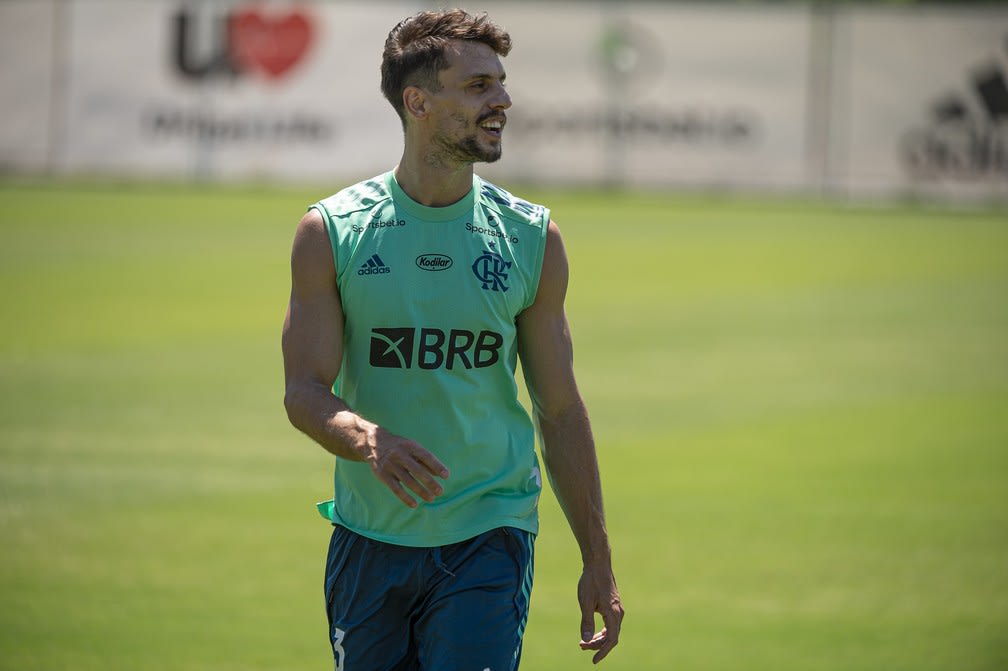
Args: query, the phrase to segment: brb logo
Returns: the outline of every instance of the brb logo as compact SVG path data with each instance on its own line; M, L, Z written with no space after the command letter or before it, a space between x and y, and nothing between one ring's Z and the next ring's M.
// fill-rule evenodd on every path
M503 283L508 279L507 271L513 263L506 260L500 255L489 250L485 250L472 264L472 271L481 282L483 290L501 291L505 292L510 288Z
M371 331L370 354L370 363L372 367L410 369L414 366L424 370L435 370L441 368L452 370L459 364L466 369L490 367L500 360L500 351L505 338L500 334L486 329L477 334L465 329L452 329L448 332L435 328L403 328L376 328Z
M246 73L254 73L271 80L282 78L303 59L312 44L315 32L311 16L304 11L294 8L284 14L266 12L260 9L249 7L234 9L221 16L192 16L192 8L180 10L174 18L174 62L179 72L187 78L198 81L213 77L235 78ZM206 31L208 22L211 29Z

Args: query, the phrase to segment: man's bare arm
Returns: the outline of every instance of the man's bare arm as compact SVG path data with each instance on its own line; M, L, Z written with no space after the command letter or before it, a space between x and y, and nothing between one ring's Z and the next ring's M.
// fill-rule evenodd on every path
M611 555L604 515L600 479L595 447L587 411L574 377L572 344L564 307L568 278L568 263L559 229L550 222L541 278L535 302L518 319L520 353L528 387L542 436L544 461L549 478L581 551L584 570L578 584L578 598L581 610L581 648L596 651L592 661L600 662L618 642L623 614L622 604L612 571ZM604 627L595 633L594 613L601 614Z
M321 214L313 208L302 218L295 235L291 257L292 285L290 300L283 327L282 342L285 377L284 404L291 423L337 457L369 463L374 474L406 505L414 508L418 505L411 492L429 503L444 490L435 478L448 478L448 470L435 456L414 441L391 433L356 413L340 398L333 394L332 387L339 373L343 355L344 315L336 280L336 272L328 235Z

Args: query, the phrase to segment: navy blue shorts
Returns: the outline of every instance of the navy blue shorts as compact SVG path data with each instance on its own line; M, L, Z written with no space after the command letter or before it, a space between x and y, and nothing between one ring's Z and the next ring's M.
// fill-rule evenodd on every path
M495 529L461 543L431 548L406 547L374 541L336 525L331 538L325 573L325 596L336 671L456 671L460 669L513 671L518 668L532 585L534 535L514 528Z

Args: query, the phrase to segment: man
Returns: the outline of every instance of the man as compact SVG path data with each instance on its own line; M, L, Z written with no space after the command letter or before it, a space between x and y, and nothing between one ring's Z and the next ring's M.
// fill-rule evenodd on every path
M517 399L516 366L520 356L540 435L547 473L580 547L584 569L578 585L581 645L598 663L617 644L623 611L612 571L595 449L588 417L573 374L571 342L564 307L569 268L560 234L545 208L518 199L474 175L473 163L499 159L509 100L501 58L510 51L510 36L487 18L454 10L417 13L389 33L382 60L382 90L402 119L405 147L397 168L314 204L298 225L292 252L292 291L283 333L287 412L291 422L336 457L334 500L319 507L334 526L326 568L325 591L336 669L516 670L528 611L541 476L535 451L533 424ZM604 625L595 632L596 612Z

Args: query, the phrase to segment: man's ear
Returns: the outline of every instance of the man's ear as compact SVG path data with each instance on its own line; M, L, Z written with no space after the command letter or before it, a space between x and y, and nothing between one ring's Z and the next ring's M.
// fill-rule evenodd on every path
M403 92L403 99L405 111L410 115L418 119L423 119L428 115L426 95L424 91L418 87L414 86L407 86Z

